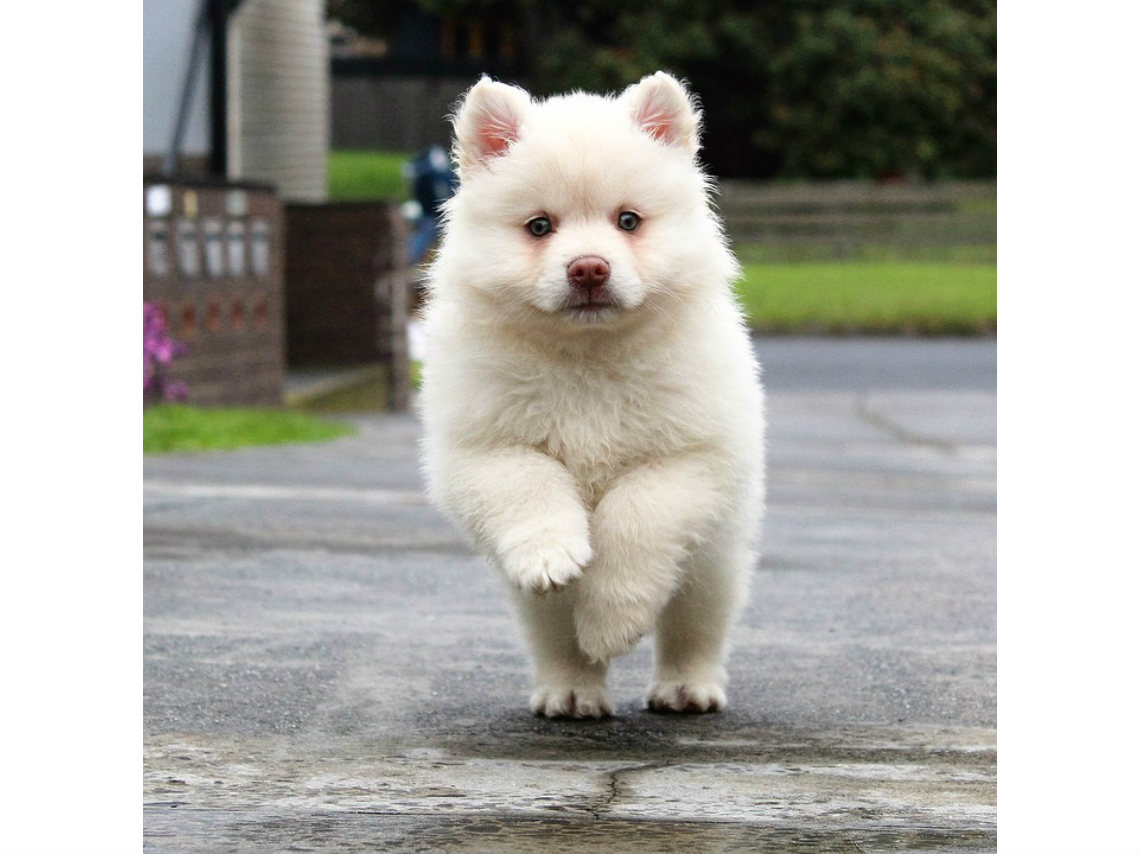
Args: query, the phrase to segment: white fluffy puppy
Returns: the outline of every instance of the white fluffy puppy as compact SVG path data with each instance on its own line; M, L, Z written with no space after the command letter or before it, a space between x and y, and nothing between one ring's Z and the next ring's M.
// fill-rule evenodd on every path
M700 115L682 84L660 71L612 98L578 93L536 102L524 90L483 78L468 92L454 120L461 185L448 207L445 235L431 277L422 396L425 468L432 499L462 526L513 586L537 670L531 709L549 717L600 717L613 711L605 686L607 663L656 630L656 673L645 700L651 709L701 713L725 708L725 636L746 595L763 498L763 408L757 365L729 284L739 271L709 202L710 183L696 162Z

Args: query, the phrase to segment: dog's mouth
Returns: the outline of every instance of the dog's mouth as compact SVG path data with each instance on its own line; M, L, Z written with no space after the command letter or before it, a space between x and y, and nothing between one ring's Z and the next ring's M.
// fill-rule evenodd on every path
M567 295L562 307L562 311L573 316L593 316L620 309L620 305L605 286L573 291Z

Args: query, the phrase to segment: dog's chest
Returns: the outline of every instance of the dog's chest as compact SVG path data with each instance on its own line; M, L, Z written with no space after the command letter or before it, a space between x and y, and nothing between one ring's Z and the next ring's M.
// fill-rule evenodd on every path
M498 384L496 421L500 431L508 432L514 442L542 449L565 465L587 492L599 487L630 466L670 454L694 440L690 400L666 370L607 369L603 366L579 366L539 372L522 379L517 376Z

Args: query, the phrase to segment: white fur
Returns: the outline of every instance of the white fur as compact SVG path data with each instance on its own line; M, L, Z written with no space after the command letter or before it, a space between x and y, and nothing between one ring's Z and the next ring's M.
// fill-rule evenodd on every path
M483 79L468 93L455 119L461 186L448 208L445 235L431 277L423 392L425 470L432 499L462 526L511 584L538 670L531 710L549 716L598 717L613 712L605 687L606 665L656 629L656 674L646 699L651 708L702 712L724 708L726 634L745 597L763 501L763 407L757 365L729 283L739 272L709 202L709 183L695 162L700 116L681 84L660 71L615 98L576 94L535 102L523 90ZM579 256L602 257L610 266L609 307L589 311L569 307L568 265ZM554 232L535 238L526 224L540 214L552 220ZM635 211L643 220L632 233L616 226L621 211Z

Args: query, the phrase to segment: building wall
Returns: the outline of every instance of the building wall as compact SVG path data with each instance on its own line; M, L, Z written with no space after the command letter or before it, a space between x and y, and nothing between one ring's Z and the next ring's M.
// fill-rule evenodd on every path
M283 201L320 202L327 199L327 165L330 114L329 49L324 27L324 0L245 0L232 16L228 36L228 148L229 178L273 183Z

